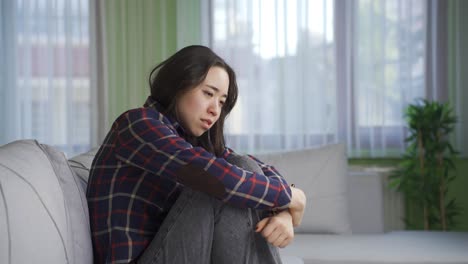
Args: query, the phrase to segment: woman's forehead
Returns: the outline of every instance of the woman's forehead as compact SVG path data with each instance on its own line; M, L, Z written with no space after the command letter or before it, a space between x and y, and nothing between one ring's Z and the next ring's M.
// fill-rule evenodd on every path
M205 78L204 83L206 86L210 88L217 93L221 94L221 96L227 96L229 87L229 76L227 72L224 68L216 66L215 66L211 68L210 68Z

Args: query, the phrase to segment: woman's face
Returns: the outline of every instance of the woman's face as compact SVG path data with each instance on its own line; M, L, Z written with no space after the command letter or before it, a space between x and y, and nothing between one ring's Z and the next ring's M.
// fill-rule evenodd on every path
M177 103L177 112L179 121L186 131L197 137L200 136L213 126L214 123L219 119L222 108L227 98L229 83L229 77L226 71L220 67L215 66L210 68L204 81L194 88L189 90L180 97Z

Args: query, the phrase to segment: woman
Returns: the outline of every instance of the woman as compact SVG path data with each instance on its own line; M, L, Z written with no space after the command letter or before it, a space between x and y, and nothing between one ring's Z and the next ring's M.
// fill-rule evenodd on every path
M236 103L238 91L235 74L231 67L206 46L188 46L154 68L150 75L151 96L147 100L144 107L127 111L117 118L93 161L89 179L87 193L91 224L95 263L261 263L271 263L280 262L275 248L287 246L293 238L293 226L300 225L305 205L305 196L301 190L289 186L274 168L253 158L239 157L225 145L223 133L225 119ZM273 212L273 215L260 219L263 211Z

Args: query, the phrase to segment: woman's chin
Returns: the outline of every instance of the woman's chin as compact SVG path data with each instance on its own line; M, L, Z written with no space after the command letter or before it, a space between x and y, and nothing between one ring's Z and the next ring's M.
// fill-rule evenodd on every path
M206 131L207 130L203 130L199 129L201 130L190 130L190 134L193 136L198 137L202 136Z

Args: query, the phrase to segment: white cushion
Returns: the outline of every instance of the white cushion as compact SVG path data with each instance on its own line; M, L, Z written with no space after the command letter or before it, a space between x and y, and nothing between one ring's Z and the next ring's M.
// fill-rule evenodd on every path
M0 259L0 263L92 263L92 250L87 203L84 194L79 187L78 180L72 172L64 155L60 152L48 146L39 144L32 140L20 140L0 147Z
M295 230L300 233L322 233L349 234L351 231L348 211L347 194L347 160L344 144L332 144L319 148L302 150L296 151L258 155L256 156L265 163L273 165L286 179L289 183L293 183L305 192L307 199L306 209L302 225Z
M294 255L303 259L305 264L313 264L317 263L324 264L388 264L456 264L468 263L468 232L402 231L397 231L384 234L348 235L334 235L300 234L296 235L293 242L287 247L280 250L281 255Z

